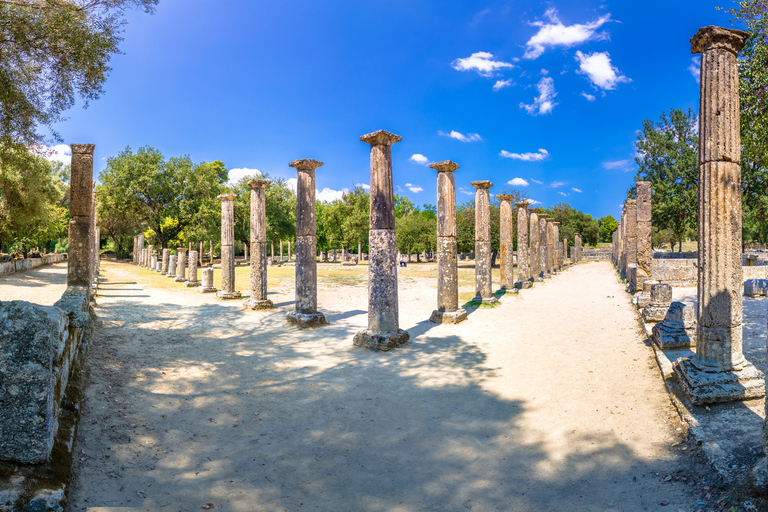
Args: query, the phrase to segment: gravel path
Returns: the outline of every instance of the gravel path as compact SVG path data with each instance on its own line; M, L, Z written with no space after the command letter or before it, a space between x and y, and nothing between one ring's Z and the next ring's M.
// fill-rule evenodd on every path
M31 302L41 305L52 305L59 300L66 289L67 277L67 261L47 265L26 271L7 274L0 274L0 301L9 300L22 300Z
M89 355L90 376L75 453L75 474L68 510L115 511L192 511L201 510L254 511L312 510L335 511L581 511L702 510L712 496L682 439L683 429L666 393L636 313L609 263L581 264L515 296L506 296L500 305L471 311L468 321L454 327L427 323L436 295L434 280L408 277L400 282L401 327L410 331L413 343L391 353L376 353L353 347L352 336L366 324L366 284L320 289L319 303L332 325L305 331L286 325L283 315L294 306L290 294L272 294L277 309L267 312L242 312L239 302L216 302L210 295L147 288L140 284L149 271L129 265L104 262L97 311L100 321Z

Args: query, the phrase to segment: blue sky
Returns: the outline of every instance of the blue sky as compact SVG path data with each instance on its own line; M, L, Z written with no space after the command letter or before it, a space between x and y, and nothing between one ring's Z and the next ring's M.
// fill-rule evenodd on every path
M369 184L369 148L358 136L383 128L404 137L392 147L395 191L418 204L436 204L436 174L426 163L450 159L461 165L456 174L458 202L472 198L474 190L469 181L491 179L495 193L513 186L527 190L530 198L548 207L563 201L597 218L611 213L616 218L635 173L633 142L644 118L655 118L671 108L698 108L697 60L690 52L689 40L702 25L731 26L728 15L715 7L730 7L730 0L614 1L572 0L568 2L508 1L434 1L396 0L385 2L285 0L280 2L254 1L160 0L156 15L130 12L121 55L114 56L105 94L86 109L75 107L57 128L67 142L96 143L96 175L106 166L106 159L127 147L153 146L167 157L189 155L195 162L223 160L233 178L258 171L287 178L296 178L288 163L299 158L314 158L326 164L317 170L318 197L328 199L357 184Z

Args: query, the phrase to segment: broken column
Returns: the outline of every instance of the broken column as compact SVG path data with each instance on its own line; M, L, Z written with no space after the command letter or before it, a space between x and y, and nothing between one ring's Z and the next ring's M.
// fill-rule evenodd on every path
M188 249L184 247L180 247L176 249L178 253L177 260L177 265L176 276L174 279L175 282L184 282L187 280L186 275L186 268L187 264L186 259Z
M695 306L691 304L686 304L682 302L672 302L667 311L663 320L653 326L651 339L661 350L671 349L690 348L695 346L696 342L696 331Z
M177 277L176 276L178 256L176 255L170 255L169 260L168 271L166 275L166 277L173 278Z
M162 262L161 275L167 275L169 270L170 264L170 249L164 248L162 252Z
M743 47L747 34L740 31L710 26L700 29L691 41L693 54L701 52L699 122L698 234L698 300L696 354L691 358L680 358L674 364L675 372L684 390L694 404L724 402L762 397L765 393L764 375L744 358L742 351L742 273L741 258L742 230L740 112L737 54Z
M472 302L479 303L494 303L499 301L492 294L492 270L491 263L492 259L491 236L490 207L490 195L489 190L492 184L489 180L470 182L476 188L475 201L475 288L476 294Z
M292 162L288 165L297 169L297 176L296 195L297 199L296 212L296 253L295 276L295 310L286 314L286 320L302 327L313 327L328 324L323 313L317 311L317 268L316 253L317 249L316 228L316 201L315 172L318 167L322 166L324 162L308 159L301 159ZM289 241L288 251L290 262L291 246Z
M221 288L217 293L216 297L222 299L237 299L241 298L241 293L235 290L234 240L234 206L233 202L236 197L236 194L222 194L217 196L221 201Z
M267 259L266 210L265 187L271 184L270 180L253 179L248 182L250 189L250 243L251 247L250 256L250 297L242 303L244 308L253 310L268 309L273 307L272 301L267 298Z
M651 277L653 256L651 237L652 232L651 189L651 183L648 181L640 181L636 183L637 196L636 211L637 236L636 249L636 257L637 265L635 289L643 289L643 282Z
M650 295L650 302L642 309L642 314L644 322L659 322L663 320L672 301L672 286L666 283L659 283L651 286Z
M410 333L399 328L398 293L394 204L391 145L403 139L399 136L383 130L361 136L360 140L370 145L370 166L371 170L370 191L369 252L370 250L368 298L368 329L358 332L354 338L354 344L361 347L384 351L389 350L408 341Z
M67 286L82 286L90 289L92 282L89 272L90 250L90 236L92 199L93 157L95 145L91 144L71 144L72 159L71 164L70 195L70 217L68 229L69 243L68 255Z
M534 211L531 211L529 221L530 221L529 256L530 273L532 281L541 280L540 273L541 272L539 255L540 249L540 234L538 213Z
M574 238L574 243L576 254L577 255L575 263L577 263L581 262L582 258L582 240L580 235L575 233Z
M198 264L198 251L189 251L188 274L188 280L184 282L184 286L189 287L196 287L201 285L197 278Z
M528 241L528 201L522 201L514 204L517 206L517 233L518 237L517 242L517 254L518 282L514 285L519 288L528 288L531 286L529 281L530 277L529 252Z
M211 267L206 268L202 269L202 284L200 288L200 293L214 293L218 290L215 288L213 283L214 279L213 275L215 270Z
M437 268L437 309L431 313L430 321L436 323L458 323L467 319L467 313L465 309L459 307L458 290L457 248L456 236L457 224L455 202L455 171L460 167L455 163L449 160L431 164L430 168L437 170Z
M500 289L504 291L511 291L515 290L514 284L515 282L513 273L514 269L514 257L513 234L514 221L512 205L511 201L514 196L506 194L498 194L497 197L500 201Z

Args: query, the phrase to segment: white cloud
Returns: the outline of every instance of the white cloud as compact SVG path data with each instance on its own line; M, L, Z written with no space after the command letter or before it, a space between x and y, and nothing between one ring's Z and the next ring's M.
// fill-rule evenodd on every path
M500 156L507 158L520 160L525 161L540 161L545 159L550 155L546 149L541 148L535 153L511 153L505 150L500 151Z
M522 178L517 177L510 180L506 183L509 185L516 186L527 186L530 184L526 180Z
M228 183L231 187L242 179L246 177L252 177L259 176L263 174L260 170L256 169L246 168L238 168L234 169L229 169L228 174L229 179ZM295 184L293 189L295 193ZM293 177L294 182L297 180Z
M535 183L539 185L542 185L543 183L544 182L534 179L531 178L531 180L534 184Z
M355 187L361 188L367 191L370 191L370 185L365 183L357 183L356 182Z
M617 84L624 82L631 82L631 79L621 74L620 70L611 64L610 56L608 52L597 52L589 54L584 54L580 51L576 51L575 59L579 62L580 69L578 73L586 74L591 82L596 86L605 90L612 90L616 88Z
M610 161L601 163L604 169L611 170L619 170L625 172L627 172L632 169L631 161L627 159L628 160Z
M548 186L551 188L557 188L562 186L566 184L565 182L559 181L554 181Z
M698 83L700 83L700 55L696 55L690 60L692 61L688 68L689 72L691 73Z
M514 84L511 78L506 80L500 80L496 81L492 88L494 92L495 91L498 91L504 88L512 86Z
M566 197L569 195L561 191L559 191L558 194L562 195L562 196Z
M582 92L581 95L589 101L591 101L589 102L595 101L596 97L593 95L589 94L585 92Z
M323 202L330 202L342 199L343 195L351 192L347 187L340 190L336 190L326 187L321 190L316 189L316 200ZM297 189L297 178L290 178L286 180L286 186L296 194ZM356 186L361 185L365 185L363 184L356 184Z
M418 193L423 191L423 189L422 187L409 184L406 184L406 187L413 193Z
M459 132L453 130L448 133L438 131L438 135L445 136L459 140L463 142L470 142L483 141L480 135L476 133L469 133L465 135Z
M44 158L49 161L56 162L61 162L65 164L71 164L71 150L69 145L64 144L60 144L52 147L42 146L35 146L34 151L37 155Z
M494 60L493 54L486 52L477 52L466 58L455 59L450 65L456 70L461 71L468 71L473 70L478 72L482 76L487 77L491 77L497 70L507 68L514 68L512 64L502 61Z
M519 104L520 108L524 108L530 115L546 114L552 111L557 104L552 101L557 94L554 88L554 82L552 78L544 75L537 85L539 96L535 98L533 104L529 105L522 103Z
M410 158L410 160L421 165L428 165L429 161L426 156L425 156L421 154L413 154Z
M530 198L525 201L527 201L529 205L542 204L541 202Z
M463 187L459 187L459 192L466 195L472 196L476 195L474 191L470 191Z
M592 22L585 24L577 24L566 26L558 19L556 9L550 8L545 13L545 17L549 19L550 23L540 22L532 22L531 25L540 27L538 32L527 41L524 59L536 59L549 47L561 46L568 47L591 40L603 40L609 37L604 33L596 33L597 29L610 20L610 13L603 16Z
M571 190L578 193L582 193L583 191L577 188L572 187Z

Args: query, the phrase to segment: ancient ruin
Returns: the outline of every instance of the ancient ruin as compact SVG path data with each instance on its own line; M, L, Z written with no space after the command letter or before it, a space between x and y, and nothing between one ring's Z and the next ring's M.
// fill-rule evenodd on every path
M217 288L214 287L213 276L215 270L211 267L207 267L202 269L202 284L199 290L200 293L213 293L217 292Z
M188 280L184 282L184 286L189 287L197 287L202 284L198 281L198 251L190 251L189 255L188 270Z
M175 282L183 282L187 281L186 274L187 263L186 260L187 252L188 248L180 247L177 250L177 259L176 276L174 279Z
M233 202L236 197L236 194L223 194L218 196L221 201L221 289L217 292L216 297L220 299L237 299L241 298L241 293L235 290L234 234L234 207Z
M253 310L268 309L273 307L273 302L267 298L267 250L265 188L272 182L268 180L253 180L248 182L250 189L250 243L251 247L250 262L250 297L242 303L244 308Z
M653 251L651 242L652 222L651 183L647 181L638 181L636 185L637 194L636 211L636 263L637 267L636 274L636 280L633 284L633 290L639 290L643 289L643 282L651 278L652 272Z
M518 281L514 285L519 288L530 288L532 284L531 282L530 253L528 242L528 201L524 201L515 203L518 209L517 214L517 248Z
M529 254L529 263L531 279L534 281L541 281L541 276L540 259L539 255L540 251L540 234L538 213L531 210L529 219L530 223Z
M472 302L481 303L494 303L499 300L492 295L492 274L491 261L492 257L491 238L490 205L490 199L489 190L492 184L489 180L470 182L476 188L475 201L475 296Z
M514 247L513 240L514 218L511 199L512 201L513 196L505 194L498 194L497 197L500 201L500 290L505 291L511 291L515 290L514 269Z

